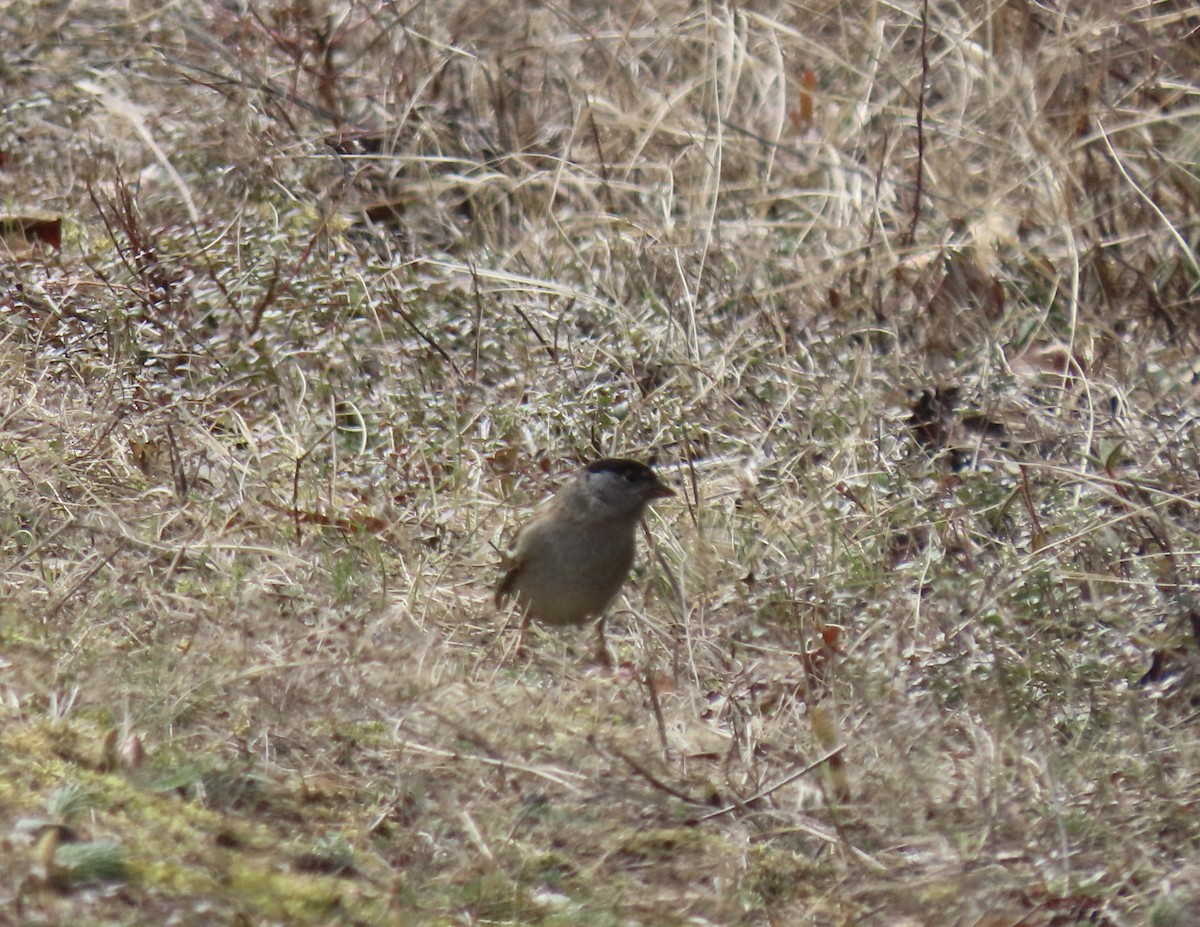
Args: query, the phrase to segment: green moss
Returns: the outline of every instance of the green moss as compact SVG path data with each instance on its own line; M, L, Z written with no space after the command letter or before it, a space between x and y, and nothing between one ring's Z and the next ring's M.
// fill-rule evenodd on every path
M223 890L243 907L251 909L257 918L269 919L282 918L298 924L324 923L330 913L346 905L353 893L352 886L346 880L305 873L282 871L269 863L241 860L229 868Z
M703 852L713 838L702 830L693 828L661 828L641 831L632 834L619 842L619 851L624 855L650 861L670 855L694 852Z
M816 886L823 886L834 873L829 862L769 846L758 845L752 848L747 857L743 887L756 896L768 907L780 905L807 894Z

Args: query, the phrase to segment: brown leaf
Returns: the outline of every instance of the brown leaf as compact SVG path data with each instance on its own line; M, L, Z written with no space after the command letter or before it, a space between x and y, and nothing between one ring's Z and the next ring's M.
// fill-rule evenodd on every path
M0 247L14 257L25 257L31 255L36 246L43 246L56 251L61 249L62 239L62 218L57 216L0 215Z

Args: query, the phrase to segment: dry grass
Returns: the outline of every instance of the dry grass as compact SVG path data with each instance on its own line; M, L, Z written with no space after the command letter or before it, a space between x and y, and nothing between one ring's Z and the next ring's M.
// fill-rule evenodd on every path
M63 215L62 252L17 249L0 271L0 478L4 599L0 600L0 922L121 923L1052 925L1190 925L1199 915L1197 673L1200 464L1195 447L1200 14L1183 2L934 4L758 3L731 8L683 3L222 3L5 5L0 178L5 212ZM489 604L499 545L571 465L613 451L657 459L681 496L658 510L614 628L615 673L588 664L586 634L536 632L524 657Z

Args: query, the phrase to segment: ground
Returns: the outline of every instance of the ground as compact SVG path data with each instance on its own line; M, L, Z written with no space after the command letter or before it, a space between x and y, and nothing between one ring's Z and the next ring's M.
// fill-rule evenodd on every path
M633 2L129 2L1 4L0 127L0 924L773 924L988 927L1200 924L1198 691L1200 474L1196 445L1200 13L1184 2L1069 3ZM490 602L512 532L582 462L614 453L653 461L678 493L648 516L635 571L609 621L614 667L593 661L591 630L532 628L519 650L515 618Z

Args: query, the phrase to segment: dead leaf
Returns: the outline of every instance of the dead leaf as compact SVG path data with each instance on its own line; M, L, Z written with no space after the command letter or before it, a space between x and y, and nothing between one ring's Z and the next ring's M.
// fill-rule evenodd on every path
M15 258L29 257L40 247L56 251L61 249L62 239L62 220L60 216L0 215L0 248Z

